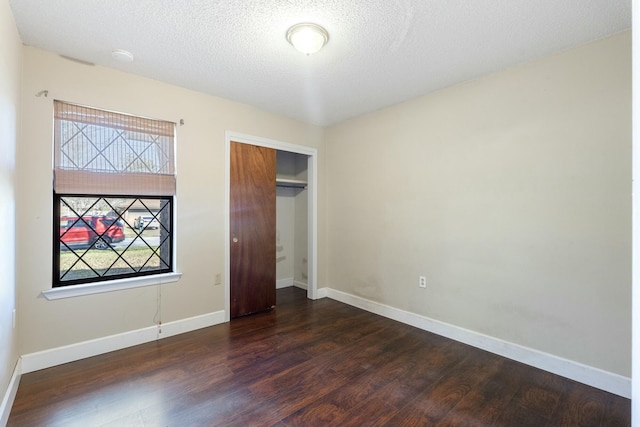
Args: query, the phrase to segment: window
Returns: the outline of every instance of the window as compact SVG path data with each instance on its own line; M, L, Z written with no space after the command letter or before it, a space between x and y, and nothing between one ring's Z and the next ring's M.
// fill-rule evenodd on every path
M53 287L58 287L140 276L173 272L173 205L175 194L174 123L143 118L55 101L54 138L54 231Z

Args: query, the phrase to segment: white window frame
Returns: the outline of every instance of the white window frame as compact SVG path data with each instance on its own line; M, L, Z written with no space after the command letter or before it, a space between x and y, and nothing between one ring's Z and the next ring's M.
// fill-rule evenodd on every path
M171 259L173 271L146 275L92 282L83 284L76 284L64 286L52 287L42 291L42 296L48 300L55 300L103 293L136 288L169 284L179 281L182 276L177 267L177 246L176 239L178 226L177 225L177 195L174 193L172 203L172 222L171 226L172 252L172 259ZM177 136L175 134L173 144L174 156L176 155L177 147ZM53 220L53 211L51 214ZM93 108L99 109L96 107L88 107ZM57 256L54 252L53 256Z

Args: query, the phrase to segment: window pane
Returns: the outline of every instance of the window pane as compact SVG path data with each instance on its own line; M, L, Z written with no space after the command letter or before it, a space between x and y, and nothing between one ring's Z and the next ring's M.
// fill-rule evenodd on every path
M59 224L59 240L58 267L54 274L57 279L56 287L83 282L101 280L172 271L171 206L172 197L146 198L86 196L71 196L57 195L60 217L53 224Z
M172 166L169 149L173 140L173 137L152 135L136 132L123 131L105 126L87 125L64 120L60 122L61 140L60 147L61 153L58 168L69 170L82 170L106 173L127 173L131 172L172 174Z
M166 196L175 194L175 164L174 147L175 123L138 117L71 104L54 100L55 117L54 126L54 192L70 194L101 194L106 195L129 194L152 196Z

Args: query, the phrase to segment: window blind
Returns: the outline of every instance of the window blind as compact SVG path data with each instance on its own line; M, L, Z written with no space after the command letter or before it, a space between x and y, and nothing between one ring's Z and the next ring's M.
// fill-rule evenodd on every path
M144 118L86 107L54 100L54 189L57 194L137 195L142 196L174 196L176 189L174 143L175 135L175 124L170 122Z

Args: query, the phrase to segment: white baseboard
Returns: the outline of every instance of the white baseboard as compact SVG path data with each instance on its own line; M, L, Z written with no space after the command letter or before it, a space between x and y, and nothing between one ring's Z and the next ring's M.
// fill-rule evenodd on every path
M285 287L290 287L294 286L294 279L292 278L287 278L283 279L278 279L276 282L276 289L287 288Z
M6 426L8 421L11 410L18 388L20 380L21 374L21 361L19 358L16 364L11 378L1 404L0 407L0 426Z
M226 317L224 311L220 311L162 324L160 331L157 325L132 331L46 350L21 356L22 368L21 373L27 373L42 369L117 350L187 332L222 323Z
M320 288L318 294L323 290L327 297L400 322L482 349L519 362L592 386L626 398L631 398L631 379L626 377L556 356L486 335L409 312L329 288Z
M296 281L292 278L288 278L284 279L278 279L276 282L276 289L280 289L290 287L296 287L302 289L307 290L308 287L306 283L298 281Z
M318 288L316 292L316 299L319 299L328 297L328 290L331 288L324 287L322 288ZM338 298L334 298L334 299L338 300Z
M302 282L298 281L294 281L293 283L293 287L294 286L301 289L307 290L308 288L308 287L307 283Z

